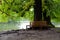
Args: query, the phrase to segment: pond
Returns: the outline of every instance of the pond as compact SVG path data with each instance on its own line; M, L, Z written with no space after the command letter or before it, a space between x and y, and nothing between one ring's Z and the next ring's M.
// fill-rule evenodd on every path
M26 20L21 20L23 21L14 22L2 23L0 23L0 31L4 31L11 30L22 29L26 29L26 25L29 25L30 21Z
M30 21L28 20L21 20L23 21L14 22L2 23L0 23L0 31L4 31L11 30L22 29L26 29L26 25L29 25L30 23ZM51 23L55 25L55 27L60 27L60 24L59 26L60 23L58 23L53 22Z

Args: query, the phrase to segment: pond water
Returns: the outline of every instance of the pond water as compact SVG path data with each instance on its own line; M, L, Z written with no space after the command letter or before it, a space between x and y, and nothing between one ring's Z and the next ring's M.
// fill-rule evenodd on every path
M23 21L14 22L2 23L0 23L0 31L4 31L11 30L22 29L26 29L26 25L29 25L30 23L30 21L26 20L21 20ZM60 23L56 23L52 22L53 25L54 23L55 27L60 27Z
M55 25L55 27L60 27L60 22L52 22L53 25Z
M13 28L14 30L17 29L19 28L15 25L18 23L11 22L9 23L0 23L0 31L12 30Z
M0 23L0 31L4 31L11 30L22 29L26 29L26 25L29 25L30 21L26 20L21 20L23 21L14 22L2 23Z
M26 25L30 25L30 21L26 20L22 20L24 21L20 21L17 25L18 28L19 26L19 29L26 29Z

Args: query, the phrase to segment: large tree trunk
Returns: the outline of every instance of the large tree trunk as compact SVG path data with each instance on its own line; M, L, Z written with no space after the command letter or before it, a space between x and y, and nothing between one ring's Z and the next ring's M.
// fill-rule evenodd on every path
M41 21L42 19L42 0L35 0L34 11L34 21Z
M37 28L38 29L38 28L49 28L53 26L49 26L50 24L53 25L51 24L51 19L50 19L50 16L46 17L46 13L48 12L45 10L44 13L42 13L42 0L35 0L35 5L34 5L34 22L32 22L32 28ZM43 20L42 20L42 17L43 17ZM43 16L42 16L43 15ZM40 23L39 23L40 22Z
M46 16L47 14L47 10L45 9L43 13L44 21L47 21L47 24L52 26L49 27L54 28L55 27L51 22L51 17L50 16Z

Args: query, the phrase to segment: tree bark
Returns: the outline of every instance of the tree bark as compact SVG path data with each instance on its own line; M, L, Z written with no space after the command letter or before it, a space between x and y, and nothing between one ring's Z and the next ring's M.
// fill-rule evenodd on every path
M34 21L41 21L42 19L42 0L35 0L34 11Z
M32 28L41 28L39 29L44 28L50 28L55 26L52 26L51 21L50 16L46 17L47 13L46 8L43 13L42 11L42 0L35 0L34 11L34 22L32 24ZM35 23L39 24L38 23L40 24L38 26L37 27ZM42 19L43 16L43 21ZM34 27L33 25L34 23ZM50 24L51 26L49 26ZM40 23L39 22L40 20ZM42 26L42 24L43 24L43 25ZM47 25L44 25L45 24Z

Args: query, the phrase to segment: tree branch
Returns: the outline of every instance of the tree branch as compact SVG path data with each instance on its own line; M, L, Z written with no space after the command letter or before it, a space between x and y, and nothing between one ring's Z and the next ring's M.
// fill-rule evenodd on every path
M28 11L29 11L29 10L31 6L28 7L28 8L23 11L21 17L23 17L25 13L23 12Z
M0 9L0 10L2 13L3 14L4 13L9 16L11 16L9 14L5 12Z
M5 0L3 1L6 2L7 4L9 3Z
M15 0L14 0L11 2L11 6L13 4Z

